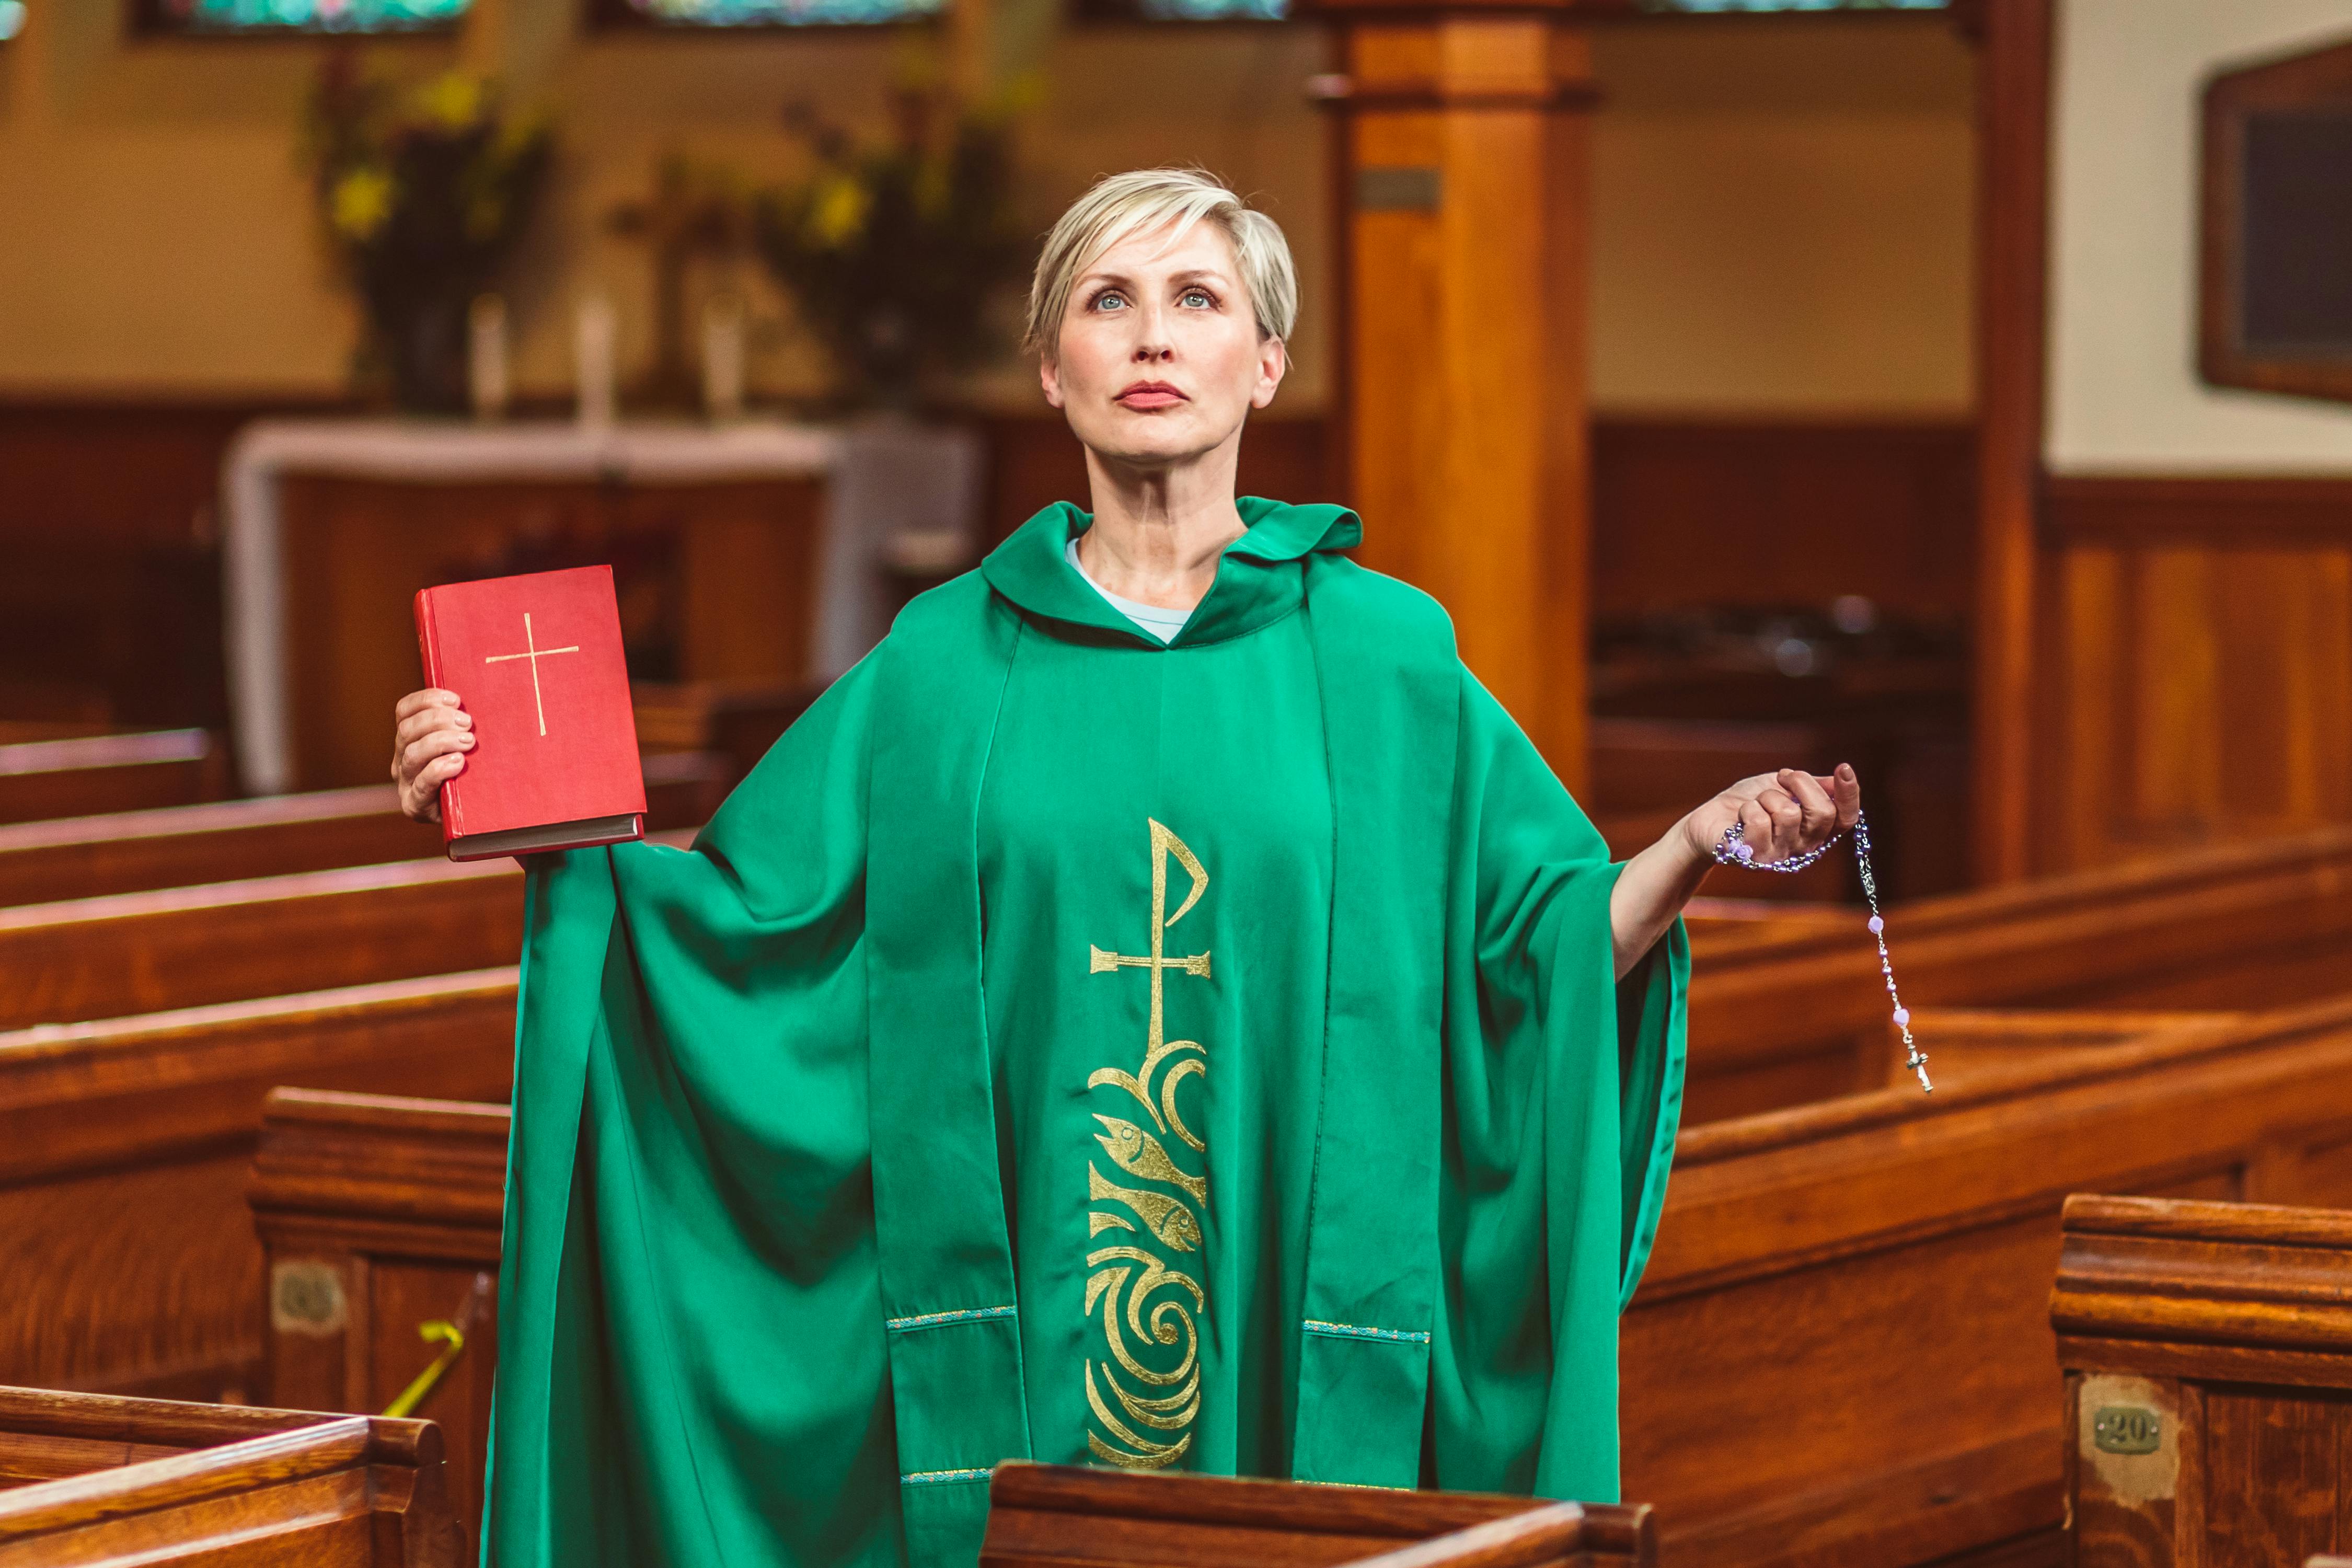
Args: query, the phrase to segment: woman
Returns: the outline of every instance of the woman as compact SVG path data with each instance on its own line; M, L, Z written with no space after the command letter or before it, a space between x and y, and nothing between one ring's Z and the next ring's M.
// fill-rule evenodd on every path
M969 574L928 595L770 752L688 853L638 845L547 858L530 867L489 1535L499 1563L971 1562L992 1464L1006 1457L1608 1499L1616 1491L1616 1316L1647 1255L1677 1117L1686 954L1676 916L1735 821L1762 860L1804 851L1853 820L1858 784L1791 771L1736 784L1621 867L1507 716L1460 666L1444 616L1428 598L1347 560L1360 525L1345 510L1234 497L1244 422L1280 385L1297 290L1280 230L1197 171L1149 170L1101 181L1053 229L1035 271L1028 322L1045 394L1087 448L1093 509L1047 508ZM473 742L454 693L419 691L399 706L394 770L409 813L424 817Z

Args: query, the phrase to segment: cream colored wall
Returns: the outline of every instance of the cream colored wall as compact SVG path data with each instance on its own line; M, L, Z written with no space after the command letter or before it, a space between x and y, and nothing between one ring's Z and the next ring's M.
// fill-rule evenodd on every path
M1973 53L1944 17L1668 20L1599 29L1595 60L1605 100L1595 128L1594 401L1600 410L1782 415L1964 416L1972 403Z
M331 392L342 384L355 321L316 240L307 191L295 160L294 132L320 49L304 41L126 41L116 0L53 0L0 55L0 392ZM660 153L674 147L769 178L787 174L797 155L778 127L780 106L798 98L848 123L873 122L903 34L841 32L698 37L583 35L577 0L480 0L459 38L373 45L376 66L421 75L463 62L509 79L520 98L556 109L565 153L516 289L519 386L549 392L568 385L570 302L585 289L609 289L622 308L625 359L646 354L647 268L639 247L603 231L602 214L644 191ZM1322 62L1320 38L1303 28L1135 29L1084 29L1055 47L1046 98L1027 130L1025 207L1038 229L1095 174L1145 162L1202 160L1255 194L1288 226L1312 277L1323 267L1322 151L1300 85ZM806 392L821 384L818 363L789 344L761 355L757 379L772 391ZM1302 332L1295 400L1320 402L1324 321L1310 316ZM1018 373L999 381L1003 396L1034 395Z
M2352 36L2352 5L2330 0L2062 0L2053 162L2049 465L2063 472L2282 472L2352 470L2352 408L2309 400L2205 386L2196 376L2197 179L2199 91L2211 71Z
M1595 134L1594 384L1598 405L1617 411L1954 414L1969 405L1969 53L1939 18L1639 23L1601 29L1597 56L1606 100ZM115 0L52 0L0 55L0 393L328 393L341 387L355 323L316 241L292 134L319 49L307 43L126 41ZM775 113L787 99L806 98L839 120L870 121L899 38L885 34L655 37L581 34L577 0L479 0L458 39L376 45L380 67L422 74L459 62L497 74L560 113L565 156L515 291L520 386L552 393L569 384L568 310L583 289L608 289L623 308L625 355L646 353L643 252L602 230L600 216L644 189L656 156L673 147L775 178L793 166ZM1326 56L1314 28L1074 28L1051 51L1046 98L1025 135L1028 217L1038 228L1096 174L1153 161L1200 160L1258 196L1290 232L1309 290L1285 408L1308 411L1325 397L1328 256L1324 129L1300 89ZM762 353L754 379L772 393L814 391L821 367L789 343ZM1030 406L1034 382L1012 363L975 390L998 406Z

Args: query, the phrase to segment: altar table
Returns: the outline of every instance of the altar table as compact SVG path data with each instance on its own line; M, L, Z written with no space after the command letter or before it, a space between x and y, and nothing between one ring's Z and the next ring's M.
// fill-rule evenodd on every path
M834 677L856 661L887 629L891 600L877 566L894 539L968 542L977 537L982 446L972 432L884 418L824 427L755 418L724 425L626 423L598 428L555 421L485 424L415 419L260 420L232 445L224 470L224 561L229 691L242 785L258 794L358 782L360 732L387 731L390 715L354 711L383 698L377 687L414 685L405 600L416 574L448 574L446 554L479 553L485 531L524 537L532 503L546 510L557 488L614 516L613 530L652 532L647 499L696 516L683 552L689 612L677 678L752 681ZM352 487L403 488L404 521L370 526L368 547L342 552L341 599L292 604L296 559L319 543L288 506L289 487L309 484L349 499Z

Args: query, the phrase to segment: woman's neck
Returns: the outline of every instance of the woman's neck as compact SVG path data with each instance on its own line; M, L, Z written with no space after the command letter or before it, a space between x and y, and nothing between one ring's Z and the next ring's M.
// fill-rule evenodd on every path
M1234 499L1237 443L1230 443L1192 461L1147 469L1133 468L1087 451L1094 523L1078 542L1078 554L1087 574L1111 593L1149 605L1190 611L1213 586L1223 549L1246 531Z

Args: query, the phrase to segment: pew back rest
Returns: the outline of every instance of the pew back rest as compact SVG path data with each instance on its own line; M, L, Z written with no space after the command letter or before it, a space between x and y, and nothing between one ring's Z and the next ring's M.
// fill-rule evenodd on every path
M325 1568L457 1568L468 1556L465 1536L447 1505L439 1432L429 1423L0 1388L0 1485L15 1482L0 1493L0 1568L65 1563L200 1563L215 1568L303 1562Z
M0 825L0 906L16 906L444 856L441 828L402 817L392 785L373 784L343 789ZM698 752L651 754L642 759L648 832L696 827L715 812L736 772L727 758Z
M1375 1560L1398 1568L1442 1563L1647 1565L1654 1562L1654 1538L1648 1508L1611 1505L1549 1505L1529 1498L1333 1486L1180 1474L1136 1474L1075 1467L1006 1462L994 1470L982 1568L1071 1568L1113 1562L1137 1568L1315 1568ZM1533 1519L1524 1531L1490 1531L1467 1542L1450 1542L1434 1556L1402 1550L1496 1522Z
M2214 847L2152 862L1914 902L1888 910L1886 938L1904 1000L1915 1012L1930 1007L2127 1007L2140 1011L2284 1006L2352 991L2352 828L2329 828L2309 834ZM1876 948L1853 911L1837 911L1833 921L1693 920L1685 1121L1716 1121L1846 1093L1881 1081L1888 1011ZM1932 1058L1936 1038L1921 1036Z
M2352 1000L2103 1047L2070 1060L1986 1068L1927 1098L1914 1087L1683 1131L1649 1268L1622 1327L1623 1475L1628 1490L1658 1507L1668 1563L1861 1568L1934 1561L2057 1530L2063 1514L2059 1367L2048 1322L2065 1195L2086 1189L2341 1203L2352 1198Z
M85 814L179 805L218 797L225 783L225 760L204 730L191 729L0 743L0 822L17 822Z

